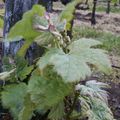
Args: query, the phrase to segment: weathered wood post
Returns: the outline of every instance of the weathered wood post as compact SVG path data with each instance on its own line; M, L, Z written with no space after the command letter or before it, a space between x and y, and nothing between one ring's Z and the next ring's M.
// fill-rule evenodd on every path
M111 0L107 0L107 6L106 13L109 14L110 12L110 6Z
M96 23L95 14L96 10L97 0L93 0L93 5L92 14L91 21L91 25L95 25Z
M4 38L6 38L8 33L9 32L11 27L17 22L22 19L22 17L23 13L31 9L34 4L38 3L38 0L6 0L5 3L5 10L4 25L4 30L3 34ZM3 46L3 54L6 55L10 54L15 55L18 50L21 46L23 42L21 41L19 42L12 42L14 43L5 42L5 44Z

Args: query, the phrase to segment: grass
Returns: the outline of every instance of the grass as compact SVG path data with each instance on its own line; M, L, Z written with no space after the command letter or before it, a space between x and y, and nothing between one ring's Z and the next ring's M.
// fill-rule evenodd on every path
M103 48L109 51L110 52L111 52L116 55L120 55L120 36L113 35L112 33L108 33L101 31L99 31L93 28L82 26L80 27L74 27L73 33L74 35L73 34L74 38L72 39L79 39L80 37L91 38L96 39L102 42L103 44L102 48Z
M120 13L120 7L111 6L110 12L113 13ZM98 7L97 5L96 11L99 12L106 12L107 7L99 5Z
M107 6L107 2L106 4L105 2L106 5L104 5L101 3L100 2L97 6L96 11L99 12L106 12ZM110 12L113 13L120 13L120 8L118 5L117 7L113 5L113 2L111 5L111 8ZM65 6L60 3L62 2L54 2L53 5L56 10L56 8L59 9L63 9L64 7ZM91 0L89 0L89 3L88 3L90 7L90 11L92 11L93 3L93 1Z

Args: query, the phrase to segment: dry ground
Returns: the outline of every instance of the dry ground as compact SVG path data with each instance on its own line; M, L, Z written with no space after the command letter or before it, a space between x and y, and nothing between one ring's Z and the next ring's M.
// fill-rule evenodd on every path
M120 14L112 13L108 14L104 13L99 12L101 13L96 13L96 25L94 27L99 30L105 31L106 32L110 32L116 34L116 35L120 35ZM76 12L76 14L75 25L76 25L78 26L83 25L87 26L92 27L91 24L90 20L91 18L91 12L87 11L82 11L80 10Z

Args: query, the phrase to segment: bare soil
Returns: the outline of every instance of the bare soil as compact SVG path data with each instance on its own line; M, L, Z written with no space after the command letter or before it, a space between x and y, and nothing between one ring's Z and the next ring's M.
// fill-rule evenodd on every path
M104 32L109 32L113 33L117 35L120 35L120 14L117 14L113 13L115 14L111 13L109 14L103 13L96 13L96 25L94 26L97 30L106 31ZM82 25L88 26L90 27L94 27L92 26L91 25L91 20L90 22L91 18L91 12L87 11L80 11L80 10L76 12L75 26L76 25L78 26Z

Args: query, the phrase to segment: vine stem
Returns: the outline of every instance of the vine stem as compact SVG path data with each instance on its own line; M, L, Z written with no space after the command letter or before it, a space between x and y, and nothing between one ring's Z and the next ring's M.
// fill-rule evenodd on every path
M18 56L23 56L21 57L25 56L28 49L33 42L33 41L28 40L30 41L26 40L25 41L23 45L19 50L17 53Z
M69 112L68 113L66 117L66 120L70 120L70 115L71 115L73 111L77 100L79 96L79 93L77 92L75 92L75 95L74 100Z

